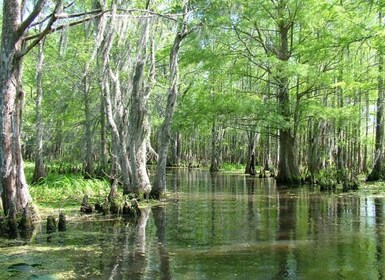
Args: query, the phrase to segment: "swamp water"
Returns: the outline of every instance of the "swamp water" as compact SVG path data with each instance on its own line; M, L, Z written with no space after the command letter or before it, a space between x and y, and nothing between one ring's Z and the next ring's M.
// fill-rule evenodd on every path
M69 223L65 232L46 235L44 222L39 226L30 240L15 240L12 247L0 245L0 279L222 279L383 279L385 275L385 240L384 213L385 199L380 197L362 197L355 194L339 194L324 193L304 187L293 189L277 189L272 179L261 179L229 174L211 174L205 171L175 169L168 172L168 189L174 193L174 199L164 206L158 206L145 210L136 226L119 219L100 216Z

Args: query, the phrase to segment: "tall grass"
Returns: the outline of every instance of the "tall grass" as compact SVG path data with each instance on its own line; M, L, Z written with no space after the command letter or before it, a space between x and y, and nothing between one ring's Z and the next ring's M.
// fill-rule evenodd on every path
M88 179L84 179L81 174L62 174L50 173L47 177L42 180L38 185L30 185L30 192L35 204L45 207L58 207L62 208L80 205L85 194L87 194L90 198L91 203L97 200L100 200L108 194L110 189L110 184L106 180ZM30 184L34 167L33 163L25 163L25 171L28 183Z
M225 171L243 172L244 172L245 169L245 165L243 164L230 163L224 162L222 165L222 170Z

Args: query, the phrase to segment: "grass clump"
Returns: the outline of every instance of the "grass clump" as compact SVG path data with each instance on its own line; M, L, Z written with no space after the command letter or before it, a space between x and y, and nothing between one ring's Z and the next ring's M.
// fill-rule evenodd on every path
M39 184L30 186L30 193L33 199L34 203L41 207L63 208L76 206L80 205L85 194L89 196L91 204L97 200L100 200L107 196L110 190L110 185L108 181L96 179L86 179L80 174L65 174L49 173ZM25 171L27 179L30 183L33 172L33 163L25 163Z
M223 171L241 172L240 173L244 172L245 168L245 166L244 164L236 163L228 163L226 162L222 164L221 169Z
M32 185L29 189L35 203L39 205L46 206L58 207L62 208L66 206L80 205L83 197L86 193L90 198L99 199L106 196L110 190L110 186L108 182L104 180L88 179L84 179L82 175L72 174L61 175L55 174L49 174L39 185Z

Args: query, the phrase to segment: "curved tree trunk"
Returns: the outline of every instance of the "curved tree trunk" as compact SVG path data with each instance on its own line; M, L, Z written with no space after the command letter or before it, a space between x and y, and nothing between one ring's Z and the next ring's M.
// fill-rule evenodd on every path
M170 55L170 86L169 86L167 102L165 113L165 117L159 133L159 147L157 168L151 196L158 199L165 194L166 188L166 175L167 155L168 153L171 135L171 129L172 121L177 99L179 83L178 64L178 55L181 43L183 39L187 34L187 22L188 0L184 0L184 17L181 30L175 37L172 49Z
M125 117L127 113L123 105L123 97L120 86L119 73L119 69L114 72L110 64L110 55L114 39L116 38L115 30L111 28L107 30L105 27L106 19L102 17L99 22L98 29L98 37L103 37L102 44L98 50L102 60L102 85L103 105L109 129L111 133L112 141L112 160L111 177L116 180L117 176L117 173L120 172L123 179L123 186L124 190L130 189L132 185L131 180L132 171L129 162L127 147L127 121Z

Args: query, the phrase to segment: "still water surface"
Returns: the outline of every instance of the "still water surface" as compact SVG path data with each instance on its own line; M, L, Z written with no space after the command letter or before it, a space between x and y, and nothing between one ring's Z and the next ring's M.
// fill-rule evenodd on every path
M168 187L176 198L163 207L158 206L144 211L138 225L134 226L121 219L103 217L69 223L67 232L48 235L42 230L35 232L32 240L11 248L7 247L0 248L0 279L221 279L383 279L385 272L384 208L385 200L381 197L363 197L356 194L339 194L324 193L306 188L287 189L277 188L273 179L249 178L241 175L225 174L211 174L205 171L176 169L168 172Z

